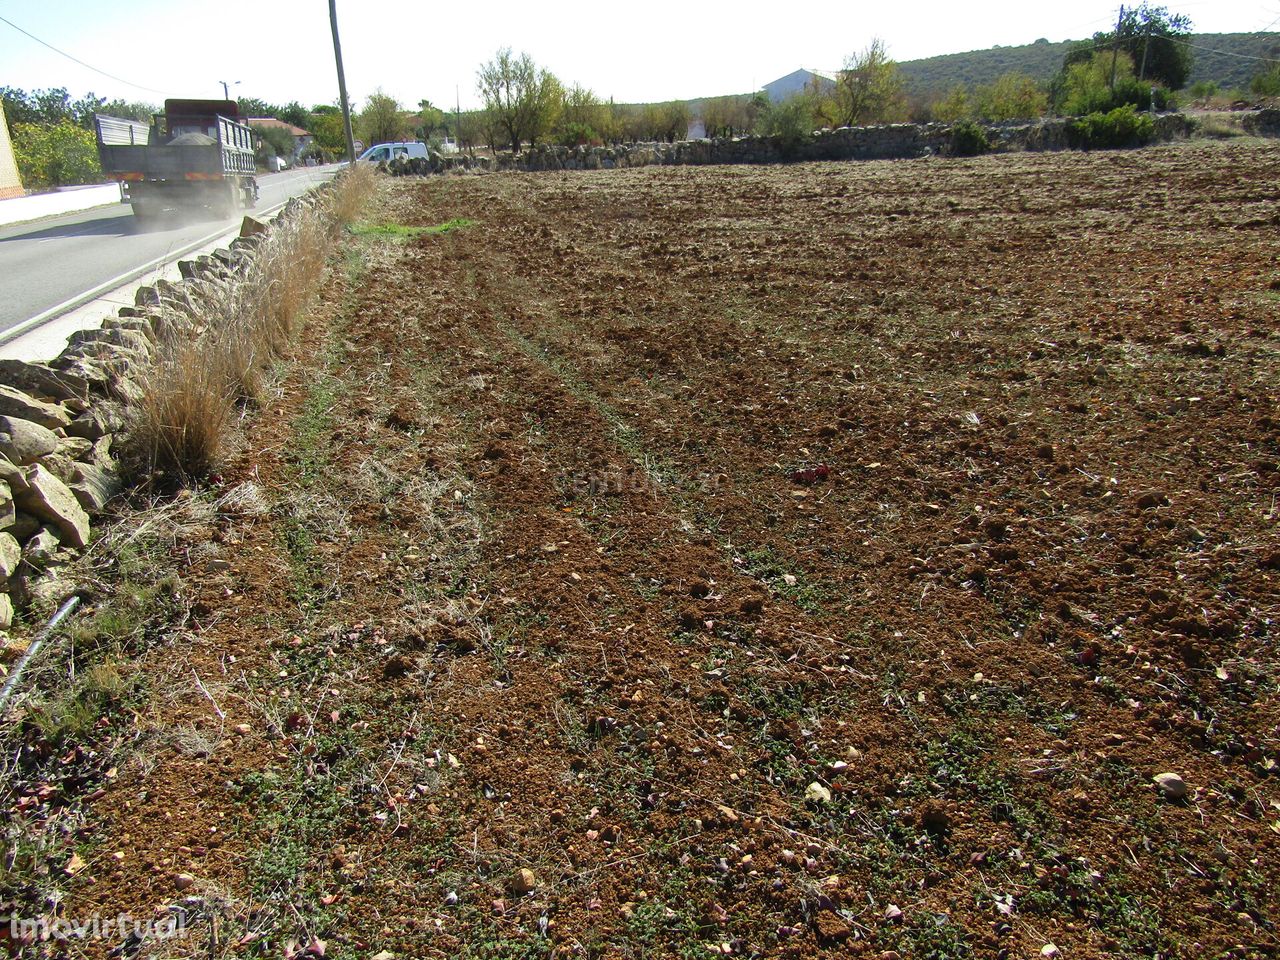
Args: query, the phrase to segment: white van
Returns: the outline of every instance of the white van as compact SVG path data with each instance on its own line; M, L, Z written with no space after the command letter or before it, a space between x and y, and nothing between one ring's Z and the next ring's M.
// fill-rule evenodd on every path
M399 157L419 158L428 158L427 145L421 142L397 142L377 144L370 147L359 156L358 161L364 161L375 163L382 161L390 161Z

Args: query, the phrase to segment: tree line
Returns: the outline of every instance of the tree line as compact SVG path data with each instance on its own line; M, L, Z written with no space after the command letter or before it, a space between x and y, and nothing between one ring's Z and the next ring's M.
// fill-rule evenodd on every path
M579 84L568 85L528 55L503 48L477 70L477 91L484 106L474 111L449 111L422 99L413 110L379 89L366 98L352 120L356 136L367 145L413 138L437 144L449 139L464 149L519 150L542 143L573 145L684 139L693 121L700 121L706 137L729 137L757 133L795 141L818 128L912 121L1001 121L1031 119L1051 113L1080 116L1126 108L1159 109L1174 106L1192 71L1191 21L1186 16L1144 3L1123 9L1114 28L1069 46L1058 73L1047 83L1013 70L985 84L957 84L923 93L909 93L902 72L881 40L874 40L831 77L816 77L808 88L778 104L761 92L702 100L695 110L688 101L620 105ZM74 100L64 88L27 92L3 86L0 90L23 182L34 188L100 179L91 126L94 112L145 120L160 108L150 104L85 96ZM303 156L327 162L346 154L342 117L337 105L274 104L255 98L239 99L241 116L273 117L308 131L314 140ZM1263 60L1251 86L1258 96L1280 96L1280 64ZM261 128L262 152L291 155L294 141L286 131ZM1214 89L1192 87L1192 97L1212 96Z

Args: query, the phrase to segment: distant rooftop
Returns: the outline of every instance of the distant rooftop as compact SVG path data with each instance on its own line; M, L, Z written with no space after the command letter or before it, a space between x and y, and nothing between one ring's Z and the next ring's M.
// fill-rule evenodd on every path
M311 135L308 131L278 119L276 118L269 117L265 118L249 118L243 122L251 126L258 126L276 128L280 128L288 131L293 137L302 137Z

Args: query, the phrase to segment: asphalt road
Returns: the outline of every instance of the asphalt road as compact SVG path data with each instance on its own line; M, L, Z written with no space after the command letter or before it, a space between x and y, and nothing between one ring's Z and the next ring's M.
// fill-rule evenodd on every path
M226 220L208 218L183 222L166 221L144 230L139 227L128 205L119 205L60 216L32 223L0 227L0 333L64 304L72 305L85 292L127 281L129 274L147 265L157 265L199 241L210 242L238 225L242 214ZM339 166L302 168L258 177L260 197L255 212L265 211L335 175Z

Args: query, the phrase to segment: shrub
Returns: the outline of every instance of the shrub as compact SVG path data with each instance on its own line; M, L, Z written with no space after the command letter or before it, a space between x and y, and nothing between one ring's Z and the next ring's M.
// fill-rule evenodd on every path
M1267 68L1254 76L1250 85L1251 92L1257 96L1270 97L1280 96L1280 64L1272 63Z
M954 156L977 156L989 152L991 146L985 129L972 121L966 120L960 120L951 127L949 153Z
M812 135L814 128L813 106L808 97L802 95L792 97L778 104L773 105L762 115L759 132L776 140L784 156L794 156L803 142Z
M15 157L23 183L29 188L39 188L100 182L102 177L94 134L69 120L63 120L50 124L17 124L13 130L13 144Z
M1095 112L1079 118L1068 125L1068 136L1073 146L1088 149L1100 149L1138 146L1151 140L1154 134L1154 121L1149 114L1139 113L1130 103L1105 113Z
M574 122L566 125L560 132L558 139L560 146L573 147L581 145L601 145L603 141L599 133L588 124Z
M1068 116L1083 116L1094 113L1105 113L1127 103L1144 110L1152 106L1162 111L1172 104L1171 94L1163 87L1137 78L1132 60L1123 52L1116 55L1106 51L1098 51L1089 61L1072 64L1054 82L1057 103L1061 113Z

